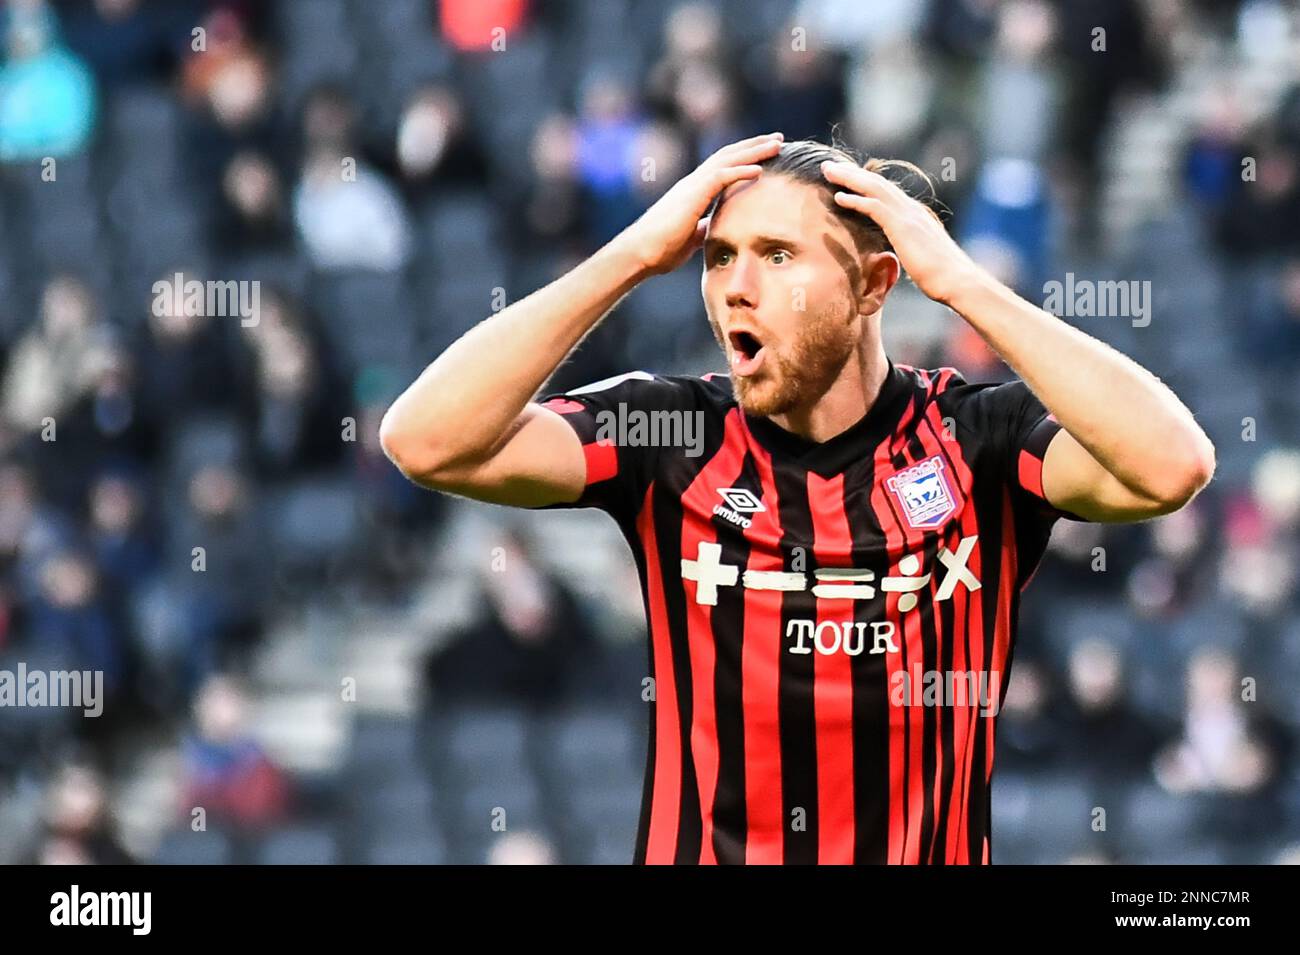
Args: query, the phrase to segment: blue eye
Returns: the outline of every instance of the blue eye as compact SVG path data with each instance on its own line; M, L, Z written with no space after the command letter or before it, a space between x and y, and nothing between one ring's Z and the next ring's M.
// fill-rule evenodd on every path
M788 260L789 253L784 250L777 250L772 253L774 262L776 256L781 256ZM775 263L778 264L784 264L782 263Z

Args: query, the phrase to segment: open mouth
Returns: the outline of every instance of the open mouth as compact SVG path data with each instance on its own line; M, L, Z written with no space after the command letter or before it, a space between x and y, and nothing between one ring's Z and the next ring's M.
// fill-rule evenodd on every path
M746 376L754 374L761 364L765 345L750 331L739 330L730 332L729 339L732 349L731 363L732 369L737 375Z

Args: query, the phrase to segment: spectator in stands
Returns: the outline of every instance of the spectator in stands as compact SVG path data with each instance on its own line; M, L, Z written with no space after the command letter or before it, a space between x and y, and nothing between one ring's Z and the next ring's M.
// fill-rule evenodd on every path
M503 41L508 44L510 37L525 25L531 4L528 0L442 0L437 5L442 36L460 50L470 52L500 49Z
M1229 90L1213 91L1203 105L1197 129L1183 149L1183 168L1186 187L1193 198L1203 205L1203 214L1216 218L1221 215L1227 203L1236 191L1234 183L1240 180L1244 170L1243 163L1248 151L1246 140L1247 127L1242 104Z
M1289 382L1296 368L1300 366L1300 255L1292 255L1276 269L1272 268L1256 282L1247 301L1241 304L1238 320L1230 323L1239 347L1257 369L1261 369Z
M978 124L984 135L984 152L991 158L1018 159L1037 165L1047 158L1058 128L1055 121L1064 94L1062 81L1053 53L1059 23L1054 8L1042 0L1013 0L998 7L998 25L994 49L985 64L982 123Z
M118 620L112 614L91 557L79 550L65 550L45 559L41 571L40 590L30 607L30 642L33 649L66 661L66 668L102 672L104 698L110 702L121 687L126 675L126 642Z
M1226 543L1219 560L1220 581L1224 593L1257 627L1280 620L1287 612L1296 593L1297 557L1294 531L1300 498L1300 454L1288 449L1277 449L1265 453L1255 465L1251 490L1232 495L1227 503L1224 538Z
M382 272L394 272L404 268L411 254L412 236L407 214L398 192L373 168L332 148L322 147L309 154L293 199L294 218L299 237L314 267L326 271L353 269Z
M11 353L5 370L3 388L4 415L11 426L24 432L35 432L45 427L47 418L57 419L75 403L89 384L92 359L96 349L97 308L92 294L85 284L72 275L55 276L46 285L41 303L40 321L21 337Z
M633 221L642 211L632 181L641 173L640 158L635 152L635 146L644 131L646 120L638 112L631 91L623 80L608 72L596 72L584 82L577 128L576 169L587 199L588 242L594 247L606 242Z
M50 785L44 805L44 833L34 862L38 864L95 865L119 865L132 864L136 861L120 842L109 808L109 802L104 780L99 772L88 766L69 763L62 768Z
M344 383L335 369L322 360L322 347L291 320L260 321L251 337L257 370L252 445L259 475L269 478L313 473L341 462L343 418L349 411Z
M75 510L80 509L90 475L105 464L119 462L142 465L156 457L162 446L162 425L149 414L155 410L142 405L135 372L135 357L114 332L104 336L88 356L87 388L62 419L59 437L60 459L64 468L50 477L46 487L47 497Z
M974 196L963 218L964 241L971 244L982 261L1003 256L1009 261L997 273L1009 280L1018 292L1032 300L1041 301L1043 285L1050 269L1049 239L1053 213L1053 204L1042 169L1034 162L1026 159L1002 158L989 161L979 173Z
M221 178L220 220L217 226L219 246L229 255L284 251L292 247L293 235L289 220L287 197L279 170L264 153L249 150L237 153L226 166Z
M221 172L235 155L248 150L275 153L286 139L277 122L278 116L274 108L274 76L266 52L254 43L244 17L227 4L215 7L201 25L204 31L202 50L188 45L182 71L181 94L194 113L188 132L190 164L197 182L220 182Z
M1257 730L1253 728L1237 677L1237 665L1232 656L1211 646L1194 655L1187 670L1186 707L1181 737L1163 749L1155 761L1156 778L1171 793L1218 792L1249 794L1263 788L1276 770L1274 759Z
M925 16L926 0L881 0L877 3L865 4L852 0L800 0L791 19L797 24L806 26L811 41L827 45L840 50L862 50L870 54L919 32Z
M367 374L358 383L357 389L360 408L356 425L356 440L349 445L353 450L352 473L357 492L361 519L366 529L362 536L372 544L366 548L362 571L381 597L395 597L408 590L412 580L418 578L424 568L426 535L448 508L449 502L442 496L428 494L405 479L391 466L379 442L379 424L392 399L401 390L396 381L387 383Z
M1168 44L1163 42L1150 7L1135 0L1064 0L1057 5L1059 22L1053 57L1066 65L1060 74L1063 98L1056 127L1060 132L1059 169L1072 175L1078 184L1080 228L1090 234L1097 226L1094 214L1106 128L1122 95L1157 89L1165 82Z
M510 206L516 210L516 227L507 235L518 253L548 259L567 250L577 251L585 247L585 237L590 228L583 218L586 212L578 168L578 137L576 125L568 115L557 113L541 118L534 131L529 153L530 173L526 192L512 199ZM541 274L550 275L537 285L545 284L554 276L548 268Z
M203 0L176 0L148 9L138 0L90 0L70 7L65 30L69 47L86 60L101 83L107 88L167 81L175 75L182 55L191 47L193 25L200 22Z
M872 144L873 155L914 157L924 128L932 113L938 90L937 78L924 52L911 37L901 37L870 51L861 48L851 60L844 82L845 112L848 134L852 141Z
M109 600L121 605L159 570L161 556L157 528L146 498L143 478L135 469L118 466L105 468L91 486L89 494L89 544L95 555L98 574L107 586Z
M445 84L430 84L416 91L405 106L398 127L395 144L395 165L408 198L418 199L430 190L453 188L482 188L487 185L490 169L487 156L469 122L459 95L455 89Z
M1267 122L1247 143L1245 157L1252 162L1233 179L1229 200L1223 204L1223 213L1217 224L1216 235L1220 251L1235 260L1262 255L1293 252L1300 247L1300 148L1281 140L1275 127Z
M1068 691L1059 702L1060 725L1068 742L1070 768L1089 772L1098 783L1144 778L1160 741L1156 730L1141 712L1132 707L1127 696L1130 689L1124 656L1114 642L1099 636L1080 641L1070 647L1067 667Z
M692 63L677 77L674 86L674 103L677 115L681 118L686 137L695 145L694 152L698 163L728 143L743 137L743 130L748 128L736 81L720 67L711 63Z
M1006 687L1006 697L999 714L998 752L1002 765L1012 768L1044 769L1061 765L1070 741L1062 734L1058 710L1059 695L1046 668L1036 660L1019 657L1015 660L1010 680Z
M202 305L186 296L185 285L204 280L195 269L180 268L159 277L161 292L150 301L148 320L136 345L143 412L150 420L182 419L195 413L236 410L247 400L249 375L247 352L242 341L242 316L209 315L205 299ZM176 274L183 276L180 283L175 281Z
M1215 580L1214 555L1220 548L1210 526L1209 501L1203 496L1181 511L1149 524L1150 542L1149 555L1133 566L1128 576L1128 593L1130 605L1142 615L1172 617L1185 612L1213 591Z
M73 155L82 151L93 130L96 118L96 96L94 79L84 62L58 42L56 18L44 0L12 0L0 14L5 60L0 66L0 161L19 161Z
M487 701L549 708L571 700L577 687L596 685L589 678L603 662L587 615L569 588L535 561L528 538L515 530L479 577L481 616L467 627L449 636L442 648L429 659L426 672L435 708L461 703Z
M292 809L292 783L290 778L267 754L247 728L248 702L240 687L227 676L213 675L203 686L194 703L194 726L185 743L183 752L184 768L180 813L186 823L191 822L193 809L204 808L208 825L218 824L241 830L261 829L283 820Z
M179 644L169 649L182 660L186 688L190 693L214 670L240 661L262 635L266 602L270 592L268 557L263 540L262 523L246 476L231 465L213 463L198 468L187 483L187 510L172 524L167 559L171 597L182 613L182 625L175 637Z
M789 140L810 138L826 141L834 124L844 115L846 107L844 85L840 77L841 64L820 44L797 46L791 26L785 25L774 33L766 45L746 60L744 78L754 91L755 128L783 131Z
M16 460L6 460L0 468L0 568L4 571L3 578L12 588L10 595L16 604L15 611L21 613L22 600L30 596L37 586L37 570L31 566L34 552L47 545L45 539L56 536L49 528L51 522L48 508L38 501L35 485L36 473L34 468ZM12 615L6 623L13 625Z
M677 89L679 77L688 70L699 66L720 67L730 59L724 45L724 32L721 12L716 5L689 0L676 4L665 19L662 36L663 52L647 72L642 87L646 106L658 113L668 115L677 109Z

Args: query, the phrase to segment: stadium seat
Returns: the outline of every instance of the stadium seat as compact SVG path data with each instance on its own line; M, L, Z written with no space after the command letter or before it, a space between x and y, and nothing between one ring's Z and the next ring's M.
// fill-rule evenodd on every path
M521 711L503 707L467 707L459 710L450 718L446 731L446 764L448 768L482 765L485 761L497 765L509 767L526 765L528 757L529 731L527 719Z
M390 770L366 780L358 780L354 800L356 821L368 831L385 833L406 832L418 833L435 827L435 797L431 779L418 775L403 776Z
M634 858L639 817L635 810L630 816L593 818L584 829L585 854L574 861L597 865L630 865Z
M348 32L354 25L350 13L348 0L315 0L309 5L294 3L279 3L274 5L275 25L288 37L299 40L303 34Z
M171 831L163 839L153 858L154 863L162 865L223 865L232 863L234 853L230 838L219 830L211 829L201 832L194 832L186 828Z
M332 832L326 828L302 826L282 829L271 833L263 839L256 854L258 863L264 865L332 865L340 861L337 841Z
M1173 847L1186 845L1195 837L1201 817L1200 806L1196 797L1171 794L1155 784L1148 783L1133 787L1121 809L1119 820L1135 858L1148 858L1152 852L1168 852Z
M125 153L142 155L178 149L183 109L177 98L167 89L136 86L116 90L110 102L106 126L107 137L111 148Z
M358 523L354 488L349 480L331 477L309 479L300 481L269 496L267 500L267 524L278 564L293 573L321 567L340 555L350 552L356 539Z
M1081 781L1070 777L1040 773L1032 775L997 773L994 778L992 793L992 826L996 839L1022 840L1062 859L1074 852L1089 847L1091 812L1094 803Z
M499 259L502 253L497 243L497 226L493 209L484 197L463 193L451 193L436 197L423 205L418 212L418 238L425 267L434 266L440 275L452 274L475 256L487 256L488 260Z
M1192 841L1184 844L1178 844L1151 846L1140 852L1135 852L1128 856L1121 856L1120 862L1126 864L1164 865L1189 865L1210 866L1225 865L1232 861L1223 847L1209 842Z
M438 28L435 23L433 6L426 0L390 0L378 5L366 0L352 0L351 9L352 18L362 29L382 31L395 38L408 33L422 33L432 36L436 34Z
M457 787L457 800L454 806L454 827L449 829L457 838L476 844L501 831L545 828L546 812L541 793L535 782L525 776L501 782L469 784Z
M168 470L175 478L186 479L195 470L208 464L235 465L240 461L243 450L242 430L234 419L223 415L206 415L189 420L185 429L179 431L173 439L168 452L169 465Z
M366 864L383 865L438 865L450 862L446 843L440 836L428 834L420 835L398 833L381 837L367 844L363 851L363 858Z
M630 728L620 712L593 710L565 714L551 722L543 733L539 762L548 777L566 784L566 788L575 793L589 787L598 792L606 785L637 779L642 769L633 760L634 745Z
M66 212L52 209L34 219L28 248L29 264L47 273L69 270L80 273L85 263L105 262L111 259L110 245L107 233L98 219L84 208L79 211Z
M395 277L368 273L345 273L316 279L314 296L332 342L355 372L376 363L405 374L417 359L415 327L415 303L404 283Z
M354 723L347 760L348 771L362 778L373 775L391 773L398 767L411 765L416 759L416 725L407 719L373 715L360 716Z

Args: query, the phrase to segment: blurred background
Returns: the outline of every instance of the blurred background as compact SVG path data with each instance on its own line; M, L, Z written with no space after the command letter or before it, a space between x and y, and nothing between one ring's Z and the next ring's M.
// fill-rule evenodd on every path
M1218 446L1218 477L1184 512L1138 526L1061 523L1026 600L994 778L994 862L1295 862L1300 856L1300 622L1296 617L1300 472L1300 10L1280 0L718 0L167 0L7 0L0 20L0 668L95 668L106 674L104 716L50 708L0 708L0 862L630 862L645 768L647 650L635 570L613 523L597 512L520 513L447 499L410 486L383 456L376 434L385 407L459 333L588 256L718 145L762 131L845 141L876 156L913 159L937 178L955 235L982 261L1040 305L1047 280L1150 281L1152 319L1068 318L1152 369L1190 405ZM630 370L700 374L719 365L700 299L698 261L639 287L558 374L555 390ZM886 347L897 362L957 366L970 381L1007 379L1009 371L951 314L901 285L885 313ZM179 272L188 279L260 282L259 322L194 314L151 289Z

